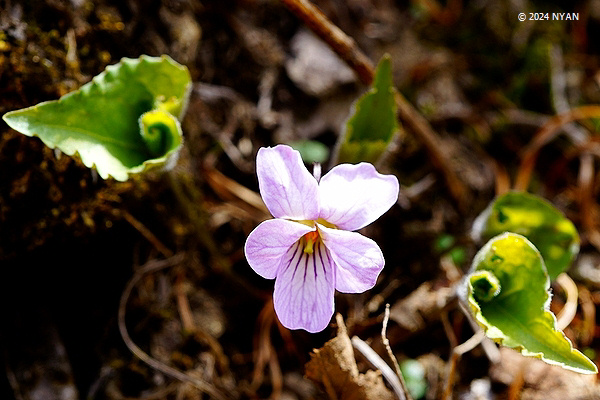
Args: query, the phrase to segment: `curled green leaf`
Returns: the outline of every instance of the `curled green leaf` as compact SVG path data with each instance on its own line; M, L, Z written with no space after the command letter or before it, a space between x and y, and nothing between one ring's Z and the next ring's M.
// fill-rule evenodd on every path
M526 237L535 245L542 255L552 281L562 272L566 270L579 252L579 236L573 223L551 204L538 196L523 192L509 192L494 200L490 206L478 217L474 225L473 234L477 239L487 240L494 236L507 231L517 233Z
M499 280L489 271L484 270L473 272L469 277L469 283L472 294L477 301L484 302L490 301L500 293L501 287Z
M111 176L120 181L127 180L129 174L142 172L152 167L164 165L176 158L182 143L182 133L177 118L183 117L191 87L191 77L186 67L177 63L167 56L157 57L142 56L137 59L124 58L117 64L110 66L79 89L53 101L44 102L28 108L7 113L2 117L9 126L27 136L38 136L49 148L56 148L71 156L77 155L88 168L95 167L101 177L105 179ZM157 129L167 135L159 139L162 144L156 144L156 140L147 141L144 137ZM159 116L162 125L150 124L143 122ZM154 110L160 110L160 114L145 114ZM143 115L154 115L141 121ZM143 129L144 125L149 129L146 133Z
M549 309L550 296L549 289L550 283L542 257L533 244L526 238L518 234L507 232L491 239L475 256L470 273L466 278L468 304L476 320L490 338L505 346L517 349L524 355L539 358L548 363L581 373L589 374L597 373L597 368L585 355L573 348L571 342L556 327L556 318Z
M141 115L139 121L140 129L140 133L150 154L155 157L159 157L164 154L175 148L181 144L181 137L177 134L180 130L179 122L174 116L162 110L152 110Z

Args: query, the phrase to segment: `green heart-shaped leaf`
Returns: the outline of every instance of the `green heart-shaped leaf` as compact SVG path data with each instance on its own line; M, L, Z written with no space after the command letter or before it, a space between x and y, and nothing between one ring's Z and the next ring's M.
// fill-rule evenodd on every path
M478 217L474 225L474 234L485 240L506 231L520 234L528 238L539 250L544 260L551 280L555 279L558 275L569 267L579 251L579 236L573 223L551 204L542 198L523 192L509 192L494 200L490 206Z
M514 233L507 232L490 240L475 256L471 271L467 278L467 300L477 321L485 330L488 337L505 346L517 349L524 355L540 358L548 363L581 373L597 373L597 368L586 356L572 347L571 343L562 332L556 329L556 319L549 309L550 296L549 289L550 283L541 255L532 243L524 237Z
M358 99L354 106L354 112L347 122L338 151L337 159L339 163L357 163L363 161L375 163L383 154L399 129L398 121L396 117L395 88L393 82L391 59L389 55L385 55L378 64L376 71L372 88Z
M44 102L32 107L7 113L2 117L10 127L28 136L38 136L49 148L57 148L71 156L78 154L84 164L91 169L94 165L100 176L105 179L111 176L120 181L126 180L129 174L141 172L151 167L162 165L176 157L182 143L182 133L177 119L183 116L191 87L191 79L187 68L175 62L167 56L157 57L142 56L138 59L123 58L118 64L109 66L101 73L79 89L66 95L55 101ZM144 126L148 125L150 118L154 118L151 130L157 132L157 120L161 121L160 135L165 137L152 139L147 143L142 134ZM142 121L142 115L156 109L152 117L147 116ZM157 140L164 145L155 145Z

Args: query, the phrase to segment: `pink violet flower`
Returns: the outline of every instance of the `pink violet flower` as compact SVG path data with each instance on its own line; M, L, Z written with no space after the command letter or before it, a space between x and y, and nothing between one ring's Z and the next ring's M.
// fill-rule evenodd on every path
M361 293L373 287L386 262L378 245L372 240L354 231L362 228L376 220L397 201L399 188L396 176L379 174L372 164L367 163L337 165L318 181L305 168L299 152L286 145L279 145L272 148L260 148L257 155L256 167L261 195L268 209L275 218L261 223L248 236L245 246L245 254L249 264L257 274L267 279L276 279L273 297L275 310L281 324L290 329L304 329L310 332L319 332L326 328L334 312L334 290L346 293Z

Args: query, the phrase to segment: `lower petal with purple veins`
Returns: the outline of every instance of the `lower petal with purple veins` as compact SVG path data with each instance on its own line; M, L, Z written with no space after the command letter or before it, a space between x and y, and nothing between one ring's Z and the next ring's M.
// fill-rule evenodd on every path
M304 329L310 332L319 332L326 328L330 321L334 311L335 271L331 256L321 240L314 243L313 252L305 252L303 246L300 241L291 247L283 258L276 278L274 294L274 303L276 314L283 325L289 329Z

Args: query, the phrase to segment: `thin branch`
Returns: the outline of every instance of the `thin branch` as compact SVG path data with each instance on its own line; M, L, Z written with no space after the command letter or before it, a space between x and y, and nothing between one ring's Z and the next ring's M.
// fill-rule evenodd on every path
M517 400L521 399L521 392L523 388L525 381L524 379L525 375L525 363L522 363L519 368L509 388L508 393L508 400Z
M454 348L458 346L458 340L455 333L453 328L449 320L448 313L443 311L440 315L440 320L442 323L443 328L450 344L451 348Z
M391 360L394 366L395 371L407 400L412 400L410 393L405 382L397 360L392 350L388 339L386 335L387 326L389 321L390 313L390 305L391 304L387 303L385 309L384 317L382 325L381 335L382 341Z
M508 172L505 166L496 160L492 160L495 179L495 190L496 196L502 195L510 191L510 180Z
M524 151L521 164L518 173L515 186L515 190L526 190L529 185L532 172L539 152L542 147L552 140L561 132L561 128L566 124L579 120L592 118L596 118L600 116L600 106L596 105L587 105L573 109L550 118L538 132Z
M439 169L443 175L449 191L453 198L461 205L465 204L467 193L467 189L464 183L459 178L452 166L447 154L444 151L444 146L439 138L428 122L404 97L399 91L396 91L395 96L396 105L398 109L400 122L409 128L421 142L427 150L435 167Z
M576 315L578 303L578 297L579 297L577 285L575 283L567 274L563 272L556 277L556 282L562 287L566 295L566 302L564 306L557 316L557 328L562 331L568 326Z
M179 264L184 257L179 254L165 260L155 260L151 261L137 271L128 283L121 296L118 313L118 325L120 333L126 345L133 354L151 367L165 374L183 382L187 382L193 385L201 391L208 394L214 398L220 400L224 400L227 398L212 385L200 379L190 376L179 370L169 366L150 356L134 343L129 334L126 325L125 319L127 302L133 289L142 277L148 273L153 272Z
M596 306L593 301L591 292L584 286L582 284L579 288L579 298L581 302L581 307L583 316L582 333L580 342L582 346L589 346L594 338L595 336Z
M357 74L360 80L366 85L370 85L373 79L375 69L373 64L369 58L357 47L355 41L347 35L327 18L321 11L308 0L281 0L284 5L299 18L316 34L330 46Z
M501 358L500 352L495 344L490 338L484 337L481 342L482 347L486 355L490 362L495 364L499 362ZM459 297L458 305L460 310L466 317L474 332L476 333L483 330L472 315L466 302Z
M119 210L118 213L123 216L126 221L146 238L163 256L168 257L173 257L173 252L162 243L146 226L126 210Z
M369 362L374 368L378 369L389 384L399 400L406 400L405 392L396 374L380 356L364 341L356 336L351 339L352 346L361 353Z
M251 390L255 393L263 383L265 366L268 365L270 370L272 391L270 398L274 399L278 399L281 395L283 388L283 381L282 374L277 354L271 340L271 328L275 322L276 324L272 298L265 303L265 304L258 317L257 324L258 325L254 335L254 368L252 380L250 386Z
M580 149L584 152L580 156L580 162L578 178L578 188L579 192L577 198L580 208L580 214L581 222L588 240L596 249L600 249L600 233L596 221L597 214L596 209L597 205L595 199L594 191L595 179L595 169L593 156L599 156L595 150L598 146L588 141L585 146Z
M375 69L372 62L357 46L354 40L347 35L327 18L321 11L308 0L281 0L283 4L299 18L316 34L332 48L356 73L363 84L369 85L373 82ZM409 128L426 148L435 167L441 170L452 197L461 205L465 204L467 189L452 167L448 156L443 150L443 146L440 139L424 117L396 90L395 100L398 110L400 122Z
M446 383L444 386L445 388L442 397L443 400L448 400L452 398L452 393L454 385L454 376L456 372L456 367L458 363L460 356L452 351L450 358L448 362L448 370L446 374Z
M549 49L550 61L550 68L551 76L550 82L553 107L556 113L561 113L568 112L571 108L567 98L567 80L564 65L563 54L560 45L556 44ZM570 137L573 142L577 144L581 144L589 138L589 134L582 128L574 124L567 124L562 128Z
M476 332L466 341L460 345L455 347L453 351L458 355L461 356L466 353L474 349L478 345L480 344L485 337L484 331L480 329Z
M449 362L448 373L447 373L445 389L443 399L448 399L452 398L452 392L454 384L454 376L456 372L456 367L462 355L470 351L478 345L482 343L485 338L485 334L483 330L480 329L473 334L472 337L460 345L453 348Z

